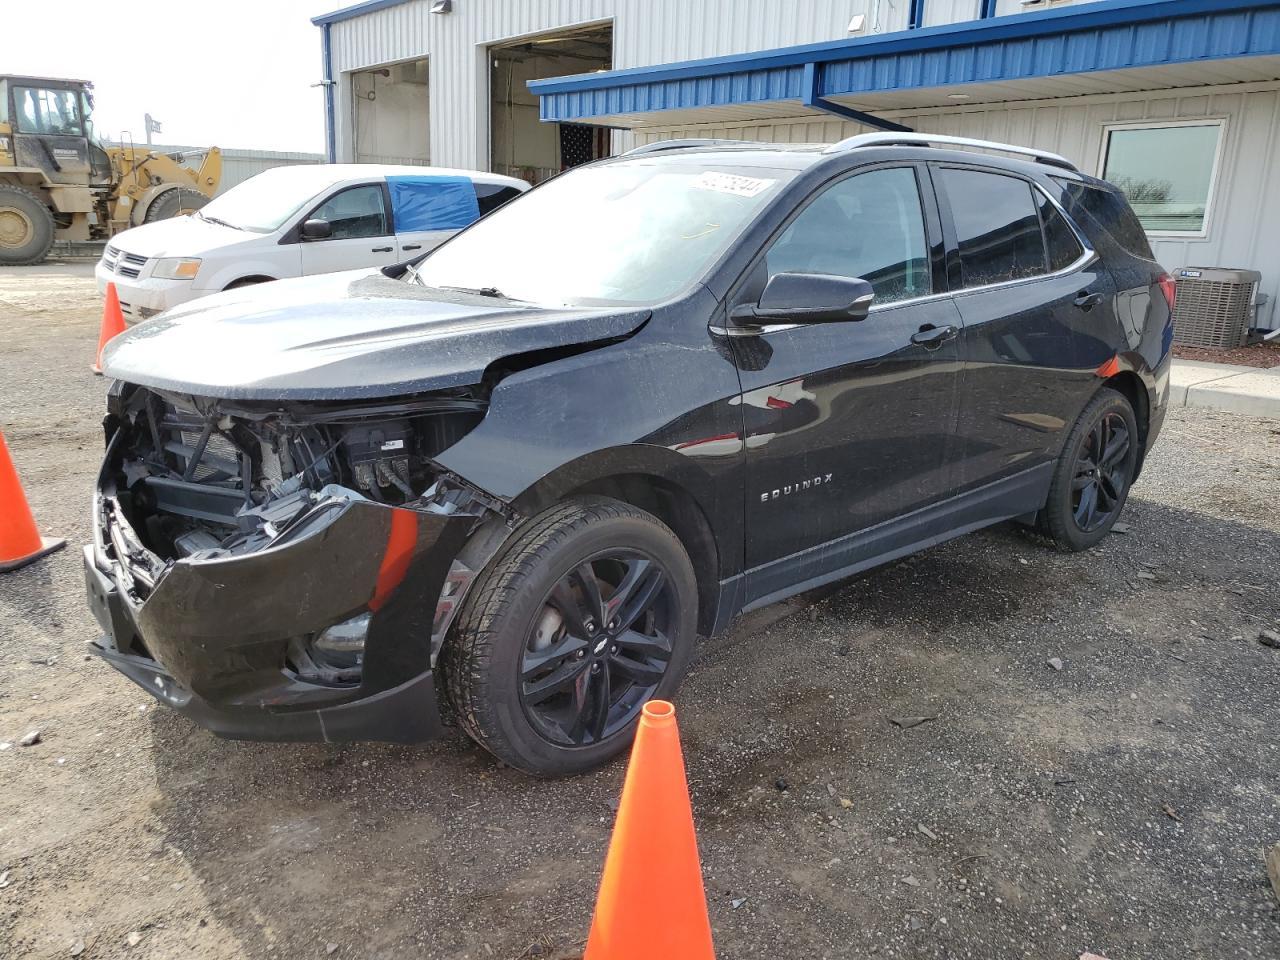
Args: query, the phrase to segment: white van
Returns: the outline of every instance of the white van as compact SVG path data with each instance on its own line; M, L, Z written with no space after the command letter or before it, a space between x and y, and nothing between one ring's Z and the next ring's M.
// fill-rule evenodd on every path
M270 169L228 190L193 215L142 225L113 236L95 270L99 291L114 282L127 323L140 321L178 304L230 288L272 280L391 264L419 257L494 208L530 189L526 181L493 174L430 167L338 164L289 166Z

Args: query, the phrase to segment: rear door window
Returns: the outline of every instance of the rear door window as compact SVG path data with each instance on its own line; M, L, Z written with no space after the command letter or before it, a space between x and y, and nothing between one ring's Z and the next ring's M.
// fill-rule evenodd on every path
M394 214L397 233L460 230L478 219L480 212L475 185L468 177L441 175L388 176L387 181Z
M927 295L931 292L931 274L923 211L914 167L879 169L846 178L825 189L801 211L769 250L766 260L769 277L782 272L834 275L866 279L873 287L876 305Z
M978 287L1046 274L1048 262L1033 190L1028 182L1015 177L957 168L943 168L937 171L941 175L950 206L958 241L964 288Z

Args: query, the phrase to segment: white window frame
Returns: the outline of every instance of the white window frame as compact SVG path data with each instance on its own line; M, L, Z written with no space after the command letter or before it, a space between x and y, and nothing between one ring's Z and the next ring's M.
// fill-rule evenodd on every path
M1104 124L1096 175L1104 180L1111 133L1115 130L1162 129L1175 127L1210 126L1218 128L1218 136L1214 153L1202 225L1200 231L1154 230L1143 229L1149 238L1184 240L1207 239L1210 232L1211 219L1215 209L1218 182L1227 135L1227 117L1212 117L1181 118L1135 122L1121 122Z

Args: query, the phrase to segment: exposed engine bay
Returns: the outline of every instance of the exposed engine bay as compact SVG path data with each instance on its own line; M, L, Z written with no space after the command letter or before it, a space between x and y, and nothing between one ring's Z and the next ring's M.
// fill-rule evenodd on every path
M485 497L435 467L431 458L460 439L483 418L487 402L466 387L377 405L224 401L135 388L113 399L113 413L122 432L107 463L105 481L114 479L115 499L147 549L164 563L184 558L213 559L243 555L266 547L315 508L352 499L447 513L459 501Z

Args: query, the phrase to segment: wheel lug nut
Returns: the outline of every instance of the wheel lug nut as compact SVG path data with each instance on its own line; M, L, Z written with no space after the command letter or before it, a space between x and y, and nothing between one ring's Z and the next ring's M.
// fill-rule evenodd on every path
M586 655L585 649L579 649L576 654L577 659L584 659Z
M618 653L619 649L618 644L611 645L610 653L614 654Z

